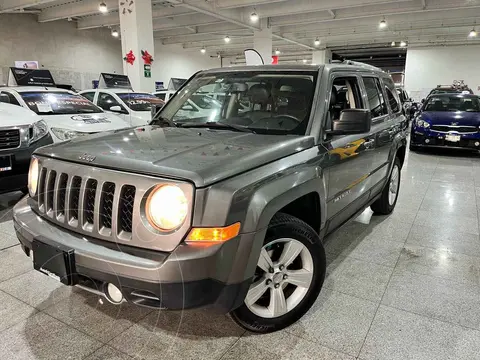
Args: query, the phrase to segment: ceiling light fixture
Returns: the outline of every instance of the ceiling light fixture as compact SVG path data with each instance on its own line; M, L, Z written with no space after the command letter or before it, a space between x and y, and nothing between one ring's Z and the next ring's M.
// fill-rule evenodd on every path
M206 48L204 47L202 47L200 51L201 51L202 54L205 54L206 52Z
M108 12L108 8L106 4L103 2L102 1L99 5L99 11L103 13L107 13Z
M387 27L387 23L385 19L382 19L379 24L379 28L381 29L385 29Z
M407 43L405 41L401 41L400 43L400 47L406 47L407 45Z
M392 41L391 45L393 48L396 44L395 41Z
M114 29L113 31L112 29L111 35L116 38L120 37L119 36L119 34L118 30Z
M307 63L307 59L303 59L303 61L302 59L303 63Z
M250 18L251 22L257 22L259 19L259 17L255 10L255 7L254 10L250 15Z
M476 30L474 29L476 28L472 28L472 29L469 34L468 37L471 38L477 37L478 34Z
M281 53L281 51L277 48L275 51L276 56L277 55L280 55Z
M317 37L314 42L315 47L316 46L319 46L321 42L319 38Z
M225 37L224 39L225 43L229 43L231 40L229 36L228 35L226 36Z

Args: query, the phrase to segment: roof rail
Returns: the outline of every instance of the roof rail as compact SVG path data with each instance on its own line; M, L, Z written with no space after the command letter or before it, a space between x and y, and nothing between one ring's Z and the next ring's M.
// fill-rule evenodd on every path
M344 60L343 63L349 65L353 65L361 67L372 70L384 72L383 70L375 66L360 62L349 60Z

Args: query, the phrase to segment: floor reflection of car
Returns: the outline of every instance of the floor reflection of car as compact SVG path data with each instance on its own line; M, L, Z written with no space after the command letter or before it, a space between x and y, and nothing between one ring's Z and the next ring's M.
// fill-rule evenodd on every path
M109 88L107 89L96 89L80 91L80 94L96 104L104 110L110 112L115 113L133 126L139 126L147 124L152 120L152 106L163 105L164 101L148 93L136 92L123 88Z
M130 124L116 115L115 114L107 113L82 96L70 91L53 87L23 86L0 88L0 92L2 95L2 101L21 106L34 112L42 117L47 125L52 137L55 142L68 140L78 136L86 135L105 131L123 129L130 126Z
M478 96L468 94L436 94L428 97L414 120L412 126L410 144L410 149L416 149L420 147L450 147L480 150L480 100Z

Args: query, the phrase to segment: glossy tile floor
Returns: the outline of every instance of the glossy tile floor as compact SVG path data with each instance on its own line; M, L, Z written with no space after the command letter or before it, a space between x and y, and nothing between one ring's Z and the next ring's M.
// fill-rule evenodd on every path
M152 311L129 306L114 307L108 304L101 305L95 296L59 285L56 281L33 271L30 259L23 254L14 235L10 210L19 197L16 193L0 197L0 359L207 359L416 359L480 359L480 245L479 232L480 198L480 156L461 153L430 152L408 154L402 174L400 197L395 211L390 217L372 217L369 210L332 236L327 243L328 273L324 288L314 307L299 323L279 333L263 336L246 333L231 322L228 317L209 314L203 311L179 312Z

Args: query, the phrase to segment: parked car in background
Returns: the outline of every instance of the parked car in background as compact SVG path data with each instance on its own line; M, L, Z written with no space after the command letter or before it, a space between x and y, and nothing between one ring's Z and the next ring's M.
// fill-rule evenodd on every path
M42 118L31 111L17 106L0 102L0 193L20 190L27 194L27 178L32 153L38 148L45 145L51 144L53 141L46 124ZM7 96L0 93L0 98Z
M461 148L475 150L480 150L480 101L478 96L467 94L435 94L428 97L416 117L412 125L410 143L410 149L414 150L423 147L440 147Z
M431 90L428 96L432 95L448 93L455 93L470 94L474 94L472 90L467 85L462 82L455 82L451 85L437 85L437 87Z
M164 101L149 93L135 92L129 89L121 88L109 88L105 89L94 89L81 91L80 94L94 103L104 110L116 114L132 126L140 126L148 124L152 119L152 107L164 104Z
M279 330L299 320L315 302L324 282L326 270L326 259L323 241L326 236L370 206L376 214L390 214L395 207L400 187L401 170L406 154L405 118L392 78L380 69L353 62L323 65L284 65L223 68L199 72L168 102L149 126L104 134L94 139L81 138L40 149L33 157L30 175L30 197L20 201L14 208L14 226L25 253L34 253L34 268L69 285L77 285L106 297L111 303L120 304L125 300L140 305L165 309L187 309L207 306L230 314L238 324L251 331L263 333ZM197 96L205 96L206 88L216 86L225 95L220 103L207 101L208 107L184 117L185 108L198 103ZM346 101L337 97L338 89L347 88ZM248 109L239 105L248 98Z
M66 141L78 136L93 134L105 131L123 129L131 126L129 123L115 115L107 113L82 96L70 91L53 87L25 86L10 87L0 88L0 93L4 96L0 99L4 102L23 107L41 116L47 125L54 142Z

